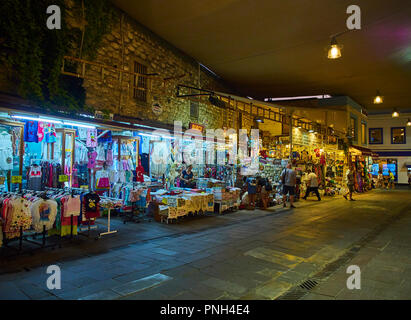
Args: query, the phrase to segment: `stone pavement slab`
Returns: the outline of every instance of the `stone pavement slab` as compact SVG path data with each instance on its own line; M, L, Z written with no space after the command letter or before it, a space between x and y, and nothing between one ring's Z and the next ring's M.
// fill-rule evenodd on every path
M120 231L115 237L81 243L58 250L41 252L36 255L15 257L6 264L2 256L0 268L0 299L8 299L208 299L276 299L317 274L331 262L347 254L356 243L362 243L349 259L340 265L327 276L318 279L318 285L307 293L302 299L406 299L411 297L411 211L411 192L402 190L389 191L375 191L357 196L358 201L352 204L338 197L322 202L297 202L298 209L277 209L274 214L261 211L240 211L230 214L185 221L180 224L164 225L156 223L122 225L120 220L113 222ZM352 264L360 265L362 273L362 289L357 292L346 289L346 267ZM62 271L62 290L47 290L45 284L48 276L45 271L49 264L58 264ZM381 227L380 231L372 237L374 230Z

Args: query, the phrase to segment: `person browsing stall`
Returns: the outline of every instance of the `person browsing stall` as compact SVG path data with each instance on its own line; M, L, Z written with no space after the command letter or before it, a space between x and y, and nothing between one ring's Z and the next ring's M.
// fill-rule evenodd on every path
M192 188L194 177L192 170L192 165L190 165L186 168L188 169L183 170L180 177L180 186L183 188Z
M285 168L281 174L281 179L283 187L283 207L286 207L286 202L287 194L289 195L290 207L291 208L295 208L294 204L293 206L294 200L296 181L296 171L292 169L291 163L288 163L286 168Z
M310 193L313 192L315 193L318 199L318 201L321 201L321 198L318 189L319 185L318 180L318 178L316 174L310 170L307 170L307 174L308 173L306 184L307 182L307 188L305 196L304 195L303 199L306 200Z
M256 205L257 183L256 178L254 177L250 177L246 179L247 185L247 189L249 201L249 208L252 208L253 211Z
M346 183L347 181L348 192L342 196L347 200L348 200L347 196L349 195L351 201L355 201L356 200L352 198L352 195L354 191L355 179L355 169L353 165L352 165L350 169L349 168L346 174Z

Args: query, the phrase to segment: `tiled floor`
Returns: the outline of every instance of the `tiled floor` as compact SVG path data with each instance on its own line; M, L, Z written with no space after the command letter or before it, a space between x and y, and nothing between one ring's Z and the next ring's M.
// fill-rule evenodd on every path
M104 239L86 239L79 242L65 245L60 249L46 249L31 255L23 255L13 258L2 256L0 266L0 299L275 299L288 292L307 279L314 277L329 263L345 254L355 245L358 249L349 261L335 269L333 273L325 277L316 278L318 285L304 293L302 299L410 299L411 292L411 190L387 191L383 190L357 196L357 202L350 202L340 198L327 199L321 202L311 201L297 203L297 208L292 210L277 208L272 211L239 211L231 214L194 219L174 225L163 225L155 222L125 225L118 219L114 219L113 225L119 232ZM61 268L62 281L60 290L47 290L47 265L56 264ZM361 269L361 290L348 290L346 285L347 277L347 265L357 264Z

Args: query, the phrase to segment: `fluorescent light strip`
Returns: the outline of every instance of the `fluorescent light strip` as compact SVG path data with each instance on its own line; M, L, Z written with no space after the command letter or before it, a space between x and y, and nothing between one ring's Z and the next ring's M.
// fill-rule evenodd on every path
M79 127L86 128L95 129L96 127L97 126L83 124L79 123L69 122L64 121L64 125L74 126Z
M46 118L39 118L27 116L18 116L14 115L10 117L17 119L21 119L37 121L42 121L51 123L62 124L62 121Z
M46 118L39 117L39 121L49 122L50 123L62 124L64 123L60 120L57 120Z
M318 99L331 98L331 96L329 95L315 95L311 96L303 96L289 97L271 98L265 98L264 101L279 101L294 100L311 99L315 98Z
M175 139L175 137L169 136L160 136L144 133L140 133L139 131L138 135L150 137L155 138L161 138L173 140Z

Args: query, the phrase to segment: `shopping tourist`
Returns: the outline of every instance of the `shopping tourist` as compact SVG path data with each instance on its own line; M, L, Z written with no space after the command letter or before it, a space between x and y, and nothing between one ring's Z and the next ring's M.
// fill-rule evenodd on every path
M249 209L255 210L254 209L256 205L256 200L257 186L257 182L255 177L250 177L248 178L247 179L247 189L249 201Z
M258 189L261 196L261 201L263 210L266 210L268 206L269 191L269 183L267 178L260 177L258 181Z
M287 195L289 195L290 207L291 208L295 208L294 204L293 206L294 200L296 181L296 172L291 167L291 163L288 163L286 168L282 171L281 175L281 179L283 187L283 207L286 207L286 203Z
M352 198L352 193L354 192L355 176L355 169L353 165L352 165L350 169L348 169L346 176L348 191L347 193L343 195L346 200L348 200L347 196L349 195L351 201L355 201L356 200Z
M307 170L308 175L306 180L307 188L305 195L302 199L307 200L307 198L311 192L314 192L316 195L318 199L318 201L321 201L321 198L318 189L319 185L318 182L318 178L316 174L309 169L310 170Z
M384 188L384 178L382 172L383 171L379 171L377 181L377 188Z
M193 182L194 178L192 170L192 165L190 165L186 168L188 169L183 170L181 175L180 178L180 186L183 188L193 188Z
M394 180L395 182L395 177L393 173L389 170L388 172L389 174L388 178L388 182L387 189L392 188L390 189L395 189L395 185Z

